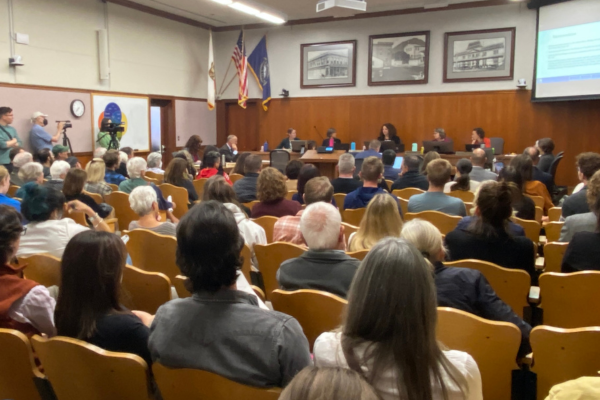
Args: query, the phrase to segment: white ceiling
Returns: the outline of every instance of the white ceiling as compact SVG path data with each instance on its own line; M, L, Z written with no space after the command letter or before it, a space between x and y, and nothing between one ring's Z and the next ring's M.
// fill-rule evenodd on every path
M136 3L208 24L217 27L252 24L266 22L260 18L248 15L210 0L129 0ZM252 0L256 3L262 4L270 8L287 14L289 20L293 20L332 16L332 12L327 13L323 12L317 14L316 9L317 0ZM422 7L426 0L367 0L367 13ZM478 0L448 0L449 4L463 3Z

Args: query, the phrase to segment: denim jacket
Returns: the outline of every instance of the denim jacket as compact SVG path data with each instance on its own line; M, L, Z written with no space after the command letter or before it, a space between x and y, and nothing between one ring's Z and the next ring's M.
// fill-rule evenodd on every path
M297 320L285 314L259 308L256 298L244 292L228 289L223 289L216 293L198 292L189 298L173 300L160 307L152 324L149 345L153 361L172 368L188 368L205 370L243 384L259 387L283 387L303 368L312 364L307 340Z

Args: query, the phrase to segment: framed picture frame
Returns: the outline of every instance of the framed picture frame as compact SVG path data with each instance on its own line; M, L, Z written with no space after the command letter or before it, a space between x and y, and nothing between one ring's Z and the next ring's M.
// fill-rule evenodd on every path
M373 35L369 37L369 52L368 85L372 86L418 84L424 84L428 83L430 31L413 32L379 35Z
M507 80L512 80L514 72L514 60L516 27L494 29L445 33L444 46L444 69L443 83Z
M301 44L301 89L316 88L345 87L352 87L356 86L356 52L357 40L307 44Z

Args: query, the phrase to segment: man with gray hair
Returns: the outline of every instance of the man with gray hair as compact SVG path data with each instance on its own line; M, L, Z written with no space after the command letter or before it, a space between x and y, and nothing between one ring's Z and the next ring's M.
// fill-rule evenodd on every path
M107 151L107 149L103 147L99 147L95 149L93 154L94 156L94 158L102 158Z
M59 160L54 162L50 168L51 179L46 182L44 186L53 188L57 190L62 191L65 178L71 167L69 163L63 160Z
M226 162L233 162L235 158L238 153L237 144L238 138L234 135L228 135L226 144L222 146L219 150L220 154L225 156Z
M343 250L337 250L344 239L344 230L341 224L341 217L336 207L324 202L318 202L308 206L301 215L300 226L301 233L308 245L309 250L297 258L291 259L282 263L277 273L277 279L281 287L286 290L311 289L325 291L346 298L349 289L355 274L360 264L360 261L347 255Z
M499 176L495 173L484 169L486 158L486 154L484 150L480 148L474 149L471 157L471 161L473 165L472 171L469 175L471 180L478 182L482 182L488 180L497 181L498 177Z
M153 152L148 155L147 159L147 163L148 171L158 174L164 174L164 170L162 168L162 154L158 152Z
M18 174L21 167L25 166L24 165L33 161L33 157L31 153L27 152L21 152L16 154L12 162L13 167L10 175L10 179L11 185L22 186L25 182L24 183Z
M355 160L353 155L349 153L345 153L340 156L336 167L339 177L331 181L335 194L340 193L347 194L357 189L362 186L362 182L360 180L354 179L355 164Z

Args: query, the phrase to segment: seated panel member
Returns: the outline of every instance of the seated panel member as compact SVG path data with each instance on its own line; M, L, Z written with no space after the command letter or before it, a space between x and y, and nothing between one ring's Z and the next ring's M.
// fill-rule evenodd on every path
M390 123L385 123L382 127L378 139L380 142L387 141L393 141L397 149L402 143L401 139L397 135L397 131L394 125Z
M296 140L300 140L297 136L296 130L293 128L289 128L287 131L287 137L283 139L277 147L276 149L280 149L291 150L292 148L291 141Z
M372 140L369 144L369 149L366 150L358 153L355 155L355 159L365 159L372 156L376 157L380 159L382 158L382 154L379 152L381 147L381 142L378 140Z
M486 148L490 148L491 144L490 139L485 137L485 133L483 129L481 128L474 128L472 132L471 139L471 144L476 145L484 144Z
M335 128L329 128L327 131L327 138L323 140L322 145L322 146L329 147L334 147L335 144L341 144L341 140L337 138L337 132Z
M433 137L433 141L444 142L448 142L452 141L446 136L446 133L444 129L442 128L437 128L434 130Z
M397 179L395 181L390 190L399 190L407 188L416 188L427 191L429 187L429 182L426 176L419 172L420 162L419 158L413 155L409 155L404 158L401 170L401 176Z
M222 146L219 150L220 154L225 155L226 162L233 162L235 157L238 153L237 145L238 139L235 135L228 135L226 144Z

